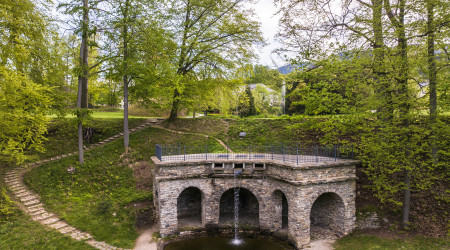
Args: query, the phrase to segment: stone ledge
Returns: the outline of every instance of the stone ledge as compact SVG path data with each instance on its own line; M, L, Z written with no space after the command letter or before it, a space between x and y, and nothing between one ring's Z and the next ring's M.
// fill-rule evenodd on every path
M340 177L331 179L327 179L314 181L291 181L276 177L267 175L265 176L243 176L243 178L248 179L269 179L278 181L296 186L300 186L317 185L329 183L337 183L341 182L354 181L358 180L358 177ZM177 180L200 179L228 178L232 178L233 176L232 174L228 174L218 175L216 174L212 176L208 175L189 175L180 177L176 176L170 177L154 177L155 181L160 182L164 182Z
M157 167L177 167L192 166L205 165L215 163L265 163L269 165L275 165L278 167L282 167L295 170L299 169L303 170L323 168L330 168L343 167L362 164L360 160L346 160L340 159L336 161L321 162L315 163L307 162L309 163L299 163L299 164L274 160L262 160L258 159L252 160L240 159L242 160L236 159L228 160L224 159L202 160L171 161L167 161L161 162L156 156L152 156L151 159Z

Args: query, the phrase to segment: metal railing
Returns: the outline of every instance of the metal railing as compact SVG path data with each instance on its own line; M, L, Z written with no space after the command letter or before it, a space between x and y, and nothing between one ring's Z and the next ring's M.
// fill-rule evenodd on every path
M269 160L286 162L299 164L302 163L313 163L335 161L339 159L354 159L354 152L352 146L318 146L306 148L305 147L280 145L254 146L221 146L203 145L199 146L175 145L160 145L156 144L155 150L157 158L161 161L184 161L207 160Z

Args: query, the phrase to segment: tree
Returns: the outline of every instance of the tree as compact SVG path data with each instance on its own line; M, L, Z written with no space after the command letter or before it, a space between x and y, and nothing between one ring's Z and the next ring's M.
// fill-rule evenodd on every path
M409 218L411 189L426 186L416 177L425 175L430 176L435 172L430 168L428 172L421 172L420 167L417 163L424 141L418 140L419 134L425 132L411 125L411 121L420 120L417 115L418 103L414 101L414 90L412 83L414 76L411 69L411 62L417 59L409 55L411 41L423 35L419 29L424 12L420 11L420 3L401 0L394 2L389 0L377 1L345 1L338 7L330 2L314 1L280 0L281 5L283 30L280 35L285 36L288 44L301 53L296 61L305 60L316 66L332 55L336 55L349 51L367 51L372 58L373 63L370 69L374 79L371 83L375 91L372 96L381 101L375 102L376 118L376 123L368 126L367 132L364 136L364 162L366 166L366 172L373 183L374 190L381 200L389 200L402 205L402 222L403 228L409 228ZM401 202L397 202L396 196L399 192L403 193ZM393 178L397 183L393 183L387 178ZM419 162L425 162L422 157ZM300 19L298 15L304 15Z
M20 163L26 158L26 151L32 149L39 151L43 151L42 143L45 139L44 135L47 131L47 120L46 113L52 102L48 95L49 88L35 83L26 76L19 72L0 65L0 126L2 129L0 135L0 155L2 159L9 162Z
M244 82L247 84L255 84L259 83L263 84L272 89L276 91L281 91L282 83L283 85L283 75L280 74L278 70L274 69L270 69L266 66L258 65L254 65L252 75Z
M81 17L79 23L75 20L74 22L81 37L80 52L79 62L77 70L78 78L78 83L77 106L76 113L78 121L78 144L79 160L80 164L84 164L83 135L83 121L89 117L88 104L88 83L90 75L89 58L89 46L93 46L93 41L89 41L91 37L95 36L95 29L91 27L90 17L89 13L91 8L95 8L98 1L88 0L74 0L67 3L62 3L58 5L58 8L64 9L64 13L70 15L77 16L77 15Z
M60 61L56 60L49 64L48 60L57 59L57 54L49 47L55 45L56 36L46 16L39 10L38 6L27 0L21 1L11 1L7 0L0 3L0 42L0 125L2 129L0 133L0 154L2 159L12 163L21 163L26 157L27 150L32 149L43 151L42 143L45 139L44 136L47 126L46 112L54 103L52 99L57 96L52 87L58 86L61 75L55 74L53 70L61 68Z
M259 29L259 23L250 19L252 15L250 11L244 9L243 4L245 0L225 0L221 1L207 0L199 0L177 1L173 0L168 4L169 8L165 10L165 14L170 18L168 29L173 30L177 41L177 53L174 59L176 67L175 70L179 77L177 81L173 83L173 93L170 119L175 119L181 103L183 99L187 81L190 79L195 79L199 65L205 65L218 76L224 74L238 65L252 57L252 44L263 41Z

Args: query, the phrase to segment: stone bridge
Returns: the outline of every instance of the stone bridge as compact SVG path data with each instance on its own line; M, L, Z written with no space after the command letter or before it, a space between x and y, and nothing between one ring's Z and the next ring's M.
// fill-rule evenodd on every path
M239 223L242 228L262 231L277 235L284 235L295 247L300 248L308 246L311 239L326 236L339 237L352 231L355 225L355 197L356 165L360 162L352 160L338 160L296 164L273 160L246 160L238 159L228 160L214 158L209 160L169 161L161 162L158 158L152 157L156 165L154 180L154 199L159 219L160 232L163 237L195 228L214 229L229 228L233 225L234 211L234 188L239 187ZM235 179L235 171L243 172Z

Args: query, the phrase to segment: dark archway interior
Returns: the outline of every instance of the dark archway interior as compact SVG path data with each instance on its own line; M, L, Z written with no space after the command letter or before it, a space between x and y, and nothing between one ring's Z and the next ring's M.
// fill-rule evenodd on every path
M244 188L239 188L239 225L243 225L254 226L259 227L259 205L258 201L256 197L253 193L248 190ZM233 225L234 221L234 199L235 195L234 188L232 188L224 192L220 200L220 213L219 222L220 224Z
M310 220L311 224L310 229L310 234L312 239L335 238L342 236L344 231L345 215L345 209L344 204L342 200L337 194L333 193L324 193L316 199L312 206L310 216Z
M282 229L287 229L288 227L288 205L286 197L283 192L282 194Z
M197 188L193 187L189 187L182 192L179 196L177 200L177 210L178 226L181 228L185 227L202 226L202 195L201 191Z

